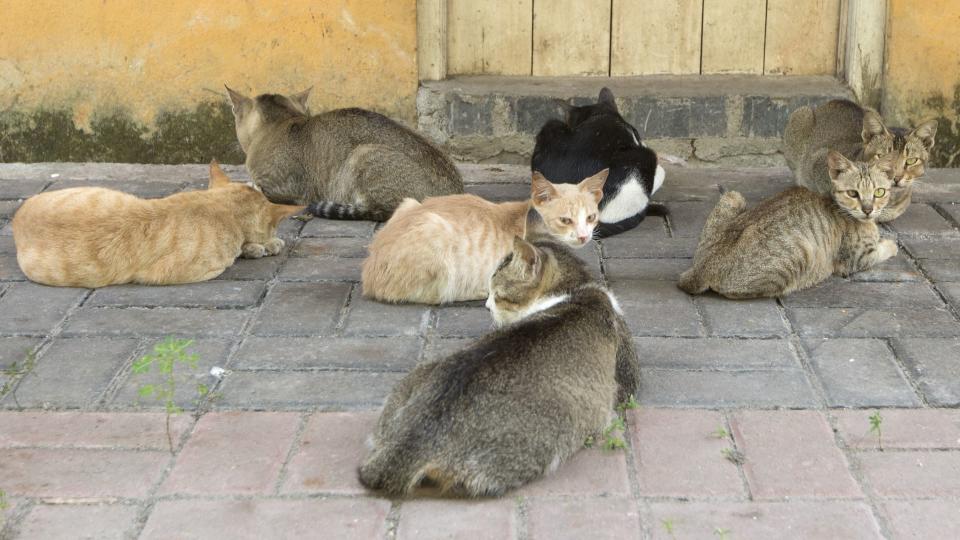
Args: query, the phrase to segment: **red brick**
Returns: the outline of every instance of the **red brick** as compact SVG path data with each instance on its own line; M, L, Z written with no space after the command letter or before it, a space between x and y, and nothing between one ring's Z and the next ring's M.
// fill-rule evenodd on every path
M511 499L499 500L416 500L403 503L400 512L400 518L397 530L397 540L435 540L454 538L459 540L512 539L517 538L516 526L517 512L516 503Z
M4 450L0 465L0 481L4 490L11 495L66 498L145 497L159 479L170 458L169 451L136 451L61 449L10 449Z
M604 539L617 540L625 538L639 538L641 530L639 512L636 502L631 499L621 498L592 498L572 500L531 500L527 511L529 535L532 540L583 539L599 540Z
M522 488L518 494L531 496L540 495L603 495L607 494L622 495L629 494L629 489L624 450L614 450L586 449L579 452L560 465L558 470Z
M314 492L357 493L365 491L357 478L357 469L367 452L365 441L373 429L379 414L375 412L356 413L316 413L308 421L299 447L292 457L287 469L287 475L281 491L286 493L293 492Z
M650 496L696 497L709 496L723 496L742 497L746 495L737 466L725 458L721 451L734 445L728 437L718 438L711 434L724 425L723 416L713 411L666 409L640 409L629 412L628 421L640 494Z
M927 448L960 448L960 410L954 409L885 409L880 412L882 419L882 443L884 448L918 449ZM848 410L833 412L838 430L846 445L855 448L877 448L877 440L876 433L870 431L869 416L873 414L874 410Z
M19 527L20 538L53 539L92 538L102 540L127 538L135 528L139 507L124 505L37 505L29 513Z
M960 538L960 505L954 500L914 500L910 501L885 501L881 506L889 527L895 538L902 539L914 539L918 540Z
M386 532L385 519L391 504L387 501L361 498L344 499L277 500L273 499L225 500L170 500L157 503L141 535L140 539L201 538L206 540L248 538L321 538L325 540L381 540Z
M130 448L168 450L164 413L147 413L41 412L0 412L0 447L37 446L95 448ZM171 417L171 433L175 445L192 424L191 415L182 414Z
M300 422L300 416L294 413L252 412L225 412L208 414L202 417L178 458L172 472L162 487L162 494L240 494L271 493Z
M731 420L732 431L745 457L743 468L754 499L766 499L797 496L854 498L863 496L861 490L850 474L847 461L835 443L833 433L823 416L818 411L744 411L735 414Z
M717 528L729 531L728 538L738 540L782 540L839 539L850 540L883 538L870 510L865 504L857 502L829 501L820 502L806 501L790 502L674 502L650 504L649 515L644 511L644 520L654 539L671 540L698 539L718 539ZM672 522L673 534L667 532L664 521Z
M901 452L873 452L860 454L861 469L867 484L873 492L882 497L938 497L943 496L960 497L960 452L938 452L905 451Z

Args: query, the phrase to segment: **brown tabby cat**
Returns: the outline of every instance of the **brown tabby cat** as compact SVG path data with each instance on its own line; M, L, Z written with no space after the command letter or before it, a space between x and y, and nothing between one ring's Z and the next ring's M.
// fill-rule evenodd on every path
M791 114L784 133L784 155L800 186L825 194L832 192L833 188L826 161L827 152L834 150L856 161L872 162L882 158L891 161L893 182L888 203L876 220L880 222L890 221L901 215L910 204L914 180L923 176L930 151L934 145L938 124L936 120L928 120L911 130L900 128L887 128L878 112L847 100L834 100L816 108L802 107Z
M232 183L215 161L210 164L209 189L175 194L162 199L148 200L114 190L91 187L72 188L42 193L28 199L17 212L12 223L18 263L28 279L47 285L92 288L132 282L157 285L197 282L214 278L232 264L237 256L255 258L277 254L285 243L275 235L281 219L303 210L304 206L289 206L270 203L262 193L244 183Z
M616 403L626 401L639 384L639 366L631 337L614 296L592 277L585 264L563 245L547 241L531 243L516 238L511 253L501 263L492 278L488 304L496 321L511 323L449 357L420 364L396 385L387 401L371 439L372 451L359 469L359 479L366 487L403 495L428 480L443 489L472 496L496 496L555 470L564 460L582 448L586 437L595 436L607 425Z
M584 246L592 237L597 224L598 208L608 171L604 170L576 185L551 183L539 173L533 173L530 201L494 204L472 194L427 198L422 204L412 199L405 200L370 244L368 258L363 262L362 283L364 296L387 302L414 302L432 304L479 299L487 297L490 278L500 260L509 253L515 236L532 238L545 235L576 247Z
M888 239L880 239L876 220L890 199L890 165L885 159L869 164L853 162L833 150L826 156L833 187L832 195L821 195L801 187L791 188L761 203L751 210L745 210L745 201L738 192L727 192L710 214L701 234L692 267L681 275L677 286L691 294L699 294L709 289L730 298L776 297L818 284L833 274L844 276L866 269L895 255L898 251L896 243Z

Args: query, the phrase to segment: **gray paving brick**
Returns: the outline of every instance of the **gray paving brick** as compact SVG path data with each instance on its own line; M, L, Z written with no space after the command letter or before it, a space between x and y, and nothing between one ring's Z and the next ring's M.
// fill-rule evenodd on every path
M132 194L144 198L161 198L180 191L183 184L172 182L160 182L129 180L70 180L58 179L44 191L49 191L79 187L101 187Z
M278 226L276 235L285 241L285 246L281 253L288 253L291 249L292 245L300 235L300 232L304 226L304 222L298 219L284 219Z
M887 406L914 407L921 405L912 389L897 367L894 355L885 342L875 339L819 339L804 341L814 371L825 388L828 405L835 407L878 407Z
M699 239L699 237L708 215L715 205L719 197L718 193L715 200L690 202L672 202L668 204L670 225L673 235L677 237L691 237Z
M742 169L721 172L716 178L724 192L731 191L736 191L740 193L752 204L771 197L793 186L794 181L788 170L776 168L758 168L754 169Z
M604 272L608 280L657 280L676 281L681 273L691 266L691 259L680 258L674 259L618 259L612 258L604 260Z
M302 238L291 251L291 257L330 257L328 256L355 258L363 258L367 256L367 245L370 239L364 238L356 238L335 237L331 238Z
M850 281L869 282L894 282L917 281L922 280L922 276L915 266L905 256L901 251L898 255L871 268L854 274L850 276Z
M225 336L233 336L239 333L250 314L247 310L231 310L168 308L84 308L75 313L66 324L62 334L69 336L95 335L114 336L130 335L135 336L172 336L184 338Z
M787 340L762 339L706 338L695 339L670 337L635 337L634 341L641 366L649 368L660 368L706 370L798 369L800 366Z
M289 258L284 264L279 273L278 278L285 281L361 281L361 270L363 259L357 258L326 257Z
M347 314L343 334L351 336L413 336L420 335L426 328L429 321L430 310L427 306L414 304L398 305L389 305L359 297L353 297Z
M920 259L936 259L940 260L947 259L955 260L960 259L960 238L946 237L916 238L908 238L901 239L901 242L914 257Z
M340 312L351 286L345 283L279 283L268 292L253 327L253 333L260 335L327 335L332 332L338 321Z
M620 233L616 236L622 238L657 239L668 238L666 222L665 218L658 216L652 216L648 215L633 229Z
M914 309L942 307L942 302L927 284L921 283L888 283L854 282L838 278L833 278L818 286L782 298L783 305L790 308L805 307L854 307L863 309L902 308Z
M688 258L692 257L696 247L697 239L692 237L682 237L655 239L640 239L627 237L613 236L602 241L603 254L604 258Z
M960 282L950 282L946 283L941 283L936 286L944 295L948 300L956 309L960 309Z
M930 205L921 203L912 203L901 216L891 222L887 226L901 235L913 236L920 235L936 235L959 236L960 232Z
M960 281L960 261L956 260L945 260L923 259L918 261L921 268L932 281L937 282L947 282Z
M319 408L329 410L356 408L372 408L381 406L389 392L404 374L393 372L382 373L372 372L340 372L336 371L316 372L286 371L236 371L227 376L221 388L222 397L214 404L218 408L249 408L275 410L299 410Z
M703 201L716 200L720 194L719 185L713 179L705 179L702 174L695 169L665 166L666 175L664 183L660 190L655 194L655 199L659 201Z
M601 277L601 269L599 244L595 242L591 242L586 245L574 250L573 253L582 261L586 262L594 277L598 279Z
M473 184L465 187L465 192L471 194L478 196L486 200L494 202L520 201L529 199L531 191L529 183L525 184Z
M29 352L33 351L41 343L41 338L37 337L0 337L0 370L5 370L9 368L14 364L22 365Z
M900 339L892 342L897 355L906 367L910 376L917 382L927 401L931 406L946 407L955 407L960 406L960 348L960 339Z
M41 178L21 178L19 179L0 179L0 199L24 199L40 192L49 184L53 181Z
M8 219L12 218L15 212L20 206L22 201L16 200L0 200L0 218ZM4 195L0 191L0 196ZM12 235L12 229L11 232Z
M475 338L442 338L438 337L430 340L424 349L424 361L434 360L448 356L469 346L477 341Z
M327 338L320 340L312 338L271 338L251 337L244 341L230 367L236 369L260 369L283 370L312 368L379 370L402 371L411 369L417 362L421 346L417 337L363 338Z
M17 390L17 402L24 407L65 408L76 408L92 405L107 388L110 382L125 363L130 361L140 340L134 339L82 339L58 338L41 355L34 370L22 379ZM9 405L13 399L6 399L5 404Z
M26 277L21 271L14 254L0 254L0 281L25 281Z
M239 258L221 274L214 279L214 281L253 280L267 280L272 279L283 262L283 257L273 256L254 259L249 259Z
M952 203L950 204L939 204L940 208L946 212L952 219L956 223L960 223L960 204L956 203Z
M174 401L177 406L186 409L195 408L200 397L197 385L202 384L211 389L217 380L209 373L213 366L226 367L231 342L226 340L208 339L197 339L185 352L198 355L198 360L195 368L182 364L175 365L173 375L175 382ZM139 397L139 389L150 384L159 385L168 379L160 373L156 367L151 367L150 372L139 374L129 372L124 380L110 401L111 408L163 409L165 404L152 397ZM149 354L160 340L149 340L144 353Z
M798 334L802 336L827 337L947 337L960 335L960 325L946 309L910 309L904 308L888 309L834 308L798 308L787 310L787 314Z
M47 333L63 319L69 309L75 305L88 293L86 289L48 287L27 282L19 282L11 285L0 300L0 333L9 334L28 333L26 334Z
M625 318L634 335L649 336L699 336L703 333L695 305L688 295L676 288L674 283L666 281L640 280L629 281L625 280L612 283L611 287L623 310Z
M484 307L450 306L436 309L437 316L436 331L438 335L447 337L464 336L472 337L487 334L494 328L492 318L488 310Z
M798 370L769 371L695 371L642 369L638 398L642 405L696 407L811 408L817 406L817 399L803 372Z
M712 295L703 295L695 298L695 302L699 305L703 314L708 334L719 336L765 337L787 335L788 331L774 299L739 300L735 301Z
M944 204L960 202L960 180L953 169L928 169L922 181L915 183L912 198L913 203L931 203Z
M84 305L89 307L108 306L124 307L128 306L151 307L249 307L255 305L261 297L265 288L265 283L258 281L209 281L199 283L165 286L124 285L106 287L96 290Z
M0 235L0 254L6 254L15 255L16 251L15 244L12 236L4 236Z
M300 231L300 236L305 238L310 237L357 237L368 238L372 237L376 223L368 221L355 221L333 220L314 218L306 223Z

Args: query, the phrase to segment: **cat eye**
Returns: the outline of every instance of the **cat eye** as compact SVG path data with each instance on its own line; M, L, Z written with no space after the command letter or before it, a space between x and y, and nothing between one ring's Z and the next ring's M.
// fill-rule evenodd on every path
M596 214L592 214L587 217L587 222L592 223L596 220L597 217Z
M558 219L562 224L566 225L570 225L573 224L573 220L567 217L562 217Z
M859 195L858 191L854 190L849 190L846 192L849 197L853 198L857 198L860 196Z
M906 165L911 166L915 165L919 162L919 158L914 157L906 160Z
M882 188L877 188L874 193L875 198L880 198L884 197L886 193L886 189Z

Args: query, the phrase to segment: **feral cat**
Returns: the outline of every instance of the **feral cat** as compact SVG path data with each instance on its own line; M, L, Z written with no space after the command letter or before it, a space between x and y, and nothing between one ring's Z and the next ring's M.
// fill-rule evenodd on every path
M462 178L451 160L421 136L380 114L356 108L342 109L311 116L306 105L309 90L289 97L273 94L264 94L251 99L227 88L231 99L239 142L246 155L246 165L253 179L271 201L309 205L308 210L316 216L333 219L386 221L404 198L424 199L428 197L463 193Z
M12 223L18 263L28 279L47 285L93 288L130 282L159 285L197 282L211 279L222 273L239 256L254 258L277 254L285 243L275 235L281 219L303 210L302 206L271 204L262 193L244 183L232 183L215 161L210 164L209 189L175 194L161 199L146 200L121 192L97 187L80 187L42 193L28 199L17 212Z
M639 384L639 367L629 331L613 295L591 277L584 263L562 245L544 240L530 244L518 238L492 278L488 305L498 323L511 323L447 358L421 363L392 390L371 438L372 451L359 469L359 479L366 487L404 495L425 480L439 485L442 490L473 496L498 496L556 469L562 462L583 447L586 437L598 435L608 422L616 403L626 401Z
M540 172L555 181L569 181L590 176L603 169L609 169L610 173L604 188L604 198L600 205L600 223L597 228L597 237L605 237L634 228L643 220L648 211L663 214L664 209L656 205L650 207L650 197L661 187L666 173L658 163L657 154L641 142L638 131L619 114L612 92L607 88L602 88L597 104L570 108L565 121L553 119L547 122L538 133L531 163L532 170Z
M886 127L880 115L875 111L847 100L833 100L816 108L802 107L791 114L784 133L784 155L800 186L825 194L831 193L833 188L826 160L828 151L834 150L855 161L872 162L882 158L891 161L893 183L888 203L876 221L887 222L900 216L910 204L914 180L923 176L930 151L934 145L938 124L936 120L925 121L912 130Z
M831 195L822 195L801 187L794 187L762 202L752 210L746 210L744 198L738 192L727 192L720 200L709 216L704 226L691 268L681 275L677 286L691 294L699 294L709 289L730 298L776 297L818 284L833 274L844 276L866 269L895 255L898 251L896 243L888 239L880 239L876 220L890 199L890 165L885 159L869 164L851 161L831 150L826 157L833 188Z
M405 200L386 224L374 237L369 247L369 257L363 262L362 279L363 295L380 301L436 304L485 298L488 294L489 280L500 260L509 253L515 236L531 238L547 236L575 247L582 247L592 238L607 172L604 170L576 185L552 184L539 173L532 174L531 200L496 204L470 194L430 198L421 203L411 199Z

